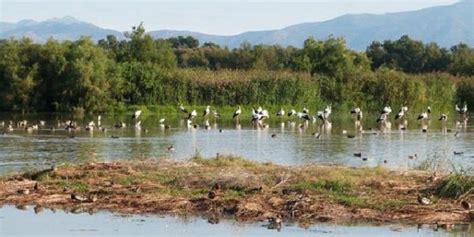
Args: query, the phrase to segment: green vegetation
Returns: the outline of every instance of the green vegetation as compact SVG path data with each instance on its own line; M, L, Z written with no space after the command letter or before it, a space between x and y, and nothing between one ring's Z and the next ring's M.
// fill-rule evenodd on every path
M443 180L436 190L436 194L441 197L456 198L464 195L469 193L474 194L474 176L468 176L460 174L453 174Z
M58 186L67 189L71 189L75 191L73 192L83 193L87 193L89 190L89 186L87 183L80 181L73 181L71 182L62 180L58 182Z
M238 105L301 105L310 106L330 103L344 108L356 105L369 109L377 109L386 104L396 106L407 104L413 108L429 105L451 109L454 102L474 105L474 50L462 43L449 49L440 48L434 43L424 44L404 36L395 41L373 42L365 52L356 52L347 48L344 39L330 37L324 40L306 39L303 48L243 44L239 49L222 48L214 43L201 43L191 37L182 37L156 40L146 34L142 24L126 34L127 40L118 41L113 35L95 44L88 37L75 41L60 42L50 39L46 44L35 44L30 39L16 40L0 40L0 111L74 111L81 114L112 111L123 111L125 107L143 105L150 106L157 105L174 107L179 103L197 105L233 106Z

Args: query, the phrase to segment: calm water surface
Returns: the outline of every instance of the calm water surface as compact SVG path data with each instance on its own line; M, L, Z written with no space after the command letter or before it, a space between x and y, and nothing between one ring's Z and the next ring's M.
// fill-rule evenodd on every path
M326 236L330 237L343 236L363 237L370 236L382 236L386 237L397 236L430 236L434 237L449 236L474 236L474 228L470 225L456 225L452 230L436 229L433 225L413 226L403 226L395 224L379 226L363 225L354 225L348 226L329 224L319 224L304 228L284 223L280 231L267 229L265 223L249 224L241 224L231 221L224 220L217 224L209 224L206 220L198 218L190 218L186 219L175 217L146 216L140 215L119 216L106 212L101 212L90 215L86 213L74 214L58 211L44 210L36 215L31 206L26 210L19 210L11 206L6 206L0 209L0 236L133 236L242 236Z
M364 126L365 133L357 133L352 118L347 116L343 118L334 117L331 130L319 128L318 124L310 123L308 129L300 129L297 124L293 126L285 119L273 117L269 120L269 129L258 129L252 126L246 117L242 118L241 127L236 127L230 119L219 121L210 120L211 129L207 130L203 125L203 119L198 117L195 122L200 128L187 128L185 121L173 114L148 117L142 121L143 126L141 130L135 129L130 118L108 118L103 116L102 123L108 130L103 132L97 129L93 132L82 130L74 133L74 138L70 138L70 133L58 127L53 132L50 127L57 127L58 120L71 119L64 115L56 115L46 114L27 117L19 115L14 116L2 114L0 121L27 119L31 122L45 119L46 125L38 130L28 132L20 128L0 136L0 174L20 170L48 166L53 164L81 162L91 159L105 161L143 159L158 159L164 157L182 160L188 159L197 153L205 157L212 157L221 154L239 155L247 159L293 165L312 164L338 164L358 167L369 166L384 166L397 169L410 169L423 166L446 169L463 169L471 172L474 166L474 118L461 126L456 126L454 118L444 125L435 118L425 123L428 127L427 133L422 132L422 124L414 119L410 119L406 130L399 130L396 122L392 121L392 129L382 133L378 132L374 117L365 118ZM112 126L119 120L125 120L129 124L127 128L117 129ZM163 117L168 118L166 122L172 127L168 129L159 126L158 120ZM82 128L93 118L78 121ZM354 157L354 153L360 153L367 161ZM175 147L175 152L167 152L170 145ZM313 136L316 132L321 133L320 140ZM347 134L355 134L355 138L347 138ZM417 159L407 159L417 153ZM461 155L454 155L454 151L464 153ZM120 138L110 138L116 135Z
M155 159L166 158L185 160L198 153L205 157L212 157L221 154L239 155L247 159L293 165L316 164L338 164L357 167L374 166L385 166L392 169L410 169L422 167L448 169L462 169L472 172L474 165L474 117L465 125L458 127L453 119L444 125L435 119L425 123L428 127L427 133L420 131L423 125L412 118L408 121L407 130L399 130L396 122L392 121L392 129L383 133L377 132L375 116L369 117L363 123L365 133L357 133L351 117L333 117L331 129L324 129L310 122L308 129L300 129L297 122L293 127L287 119L271 118L268 129L256 129L244 116L240 127L236 127L230 119L219 121L210 120L211 129L203 129L203 118L196 119L199 128L187 128L185 122L175 114L152 116L142 119L143 129L135 129L130 118L110 117L103 116L102 123L107 130L90 132L83 129L73 134L57 127L57 120L64 121L71 118L64 115L45 114L30 116L0 114L0 121L28 119L32 124L45 119L46 125L38 130L29 132L19 128L0 136L0 174L50 166L54 164L83 162L92 159L102 161ZM199 218L186 219L171 217L147 216L117 216L107 212L92 214L70 214L59 211L54 213L48 209L36 215L31 207L25 211L20 211L11 206L0 207L0 236L124 236L137 235L172 236L474 236L471 226L456 226L455 231L433 230L433 226L423 226L420 230L415 226L388 225L380 226L361 225L349 226L322 224L304 228L293 225L284 225L280 232L265 228L264 223L254 224L240 224L225 220L217 225L212 225ZM112 126L119 120L125 120L129 126L118 130ZM157 121L164 116L171 129L162 128ZM84 127L92 118L77 121ZM414 160L407 157L415 153L419 157ZM170 145L175 147L175 152L167 152ZM359 151L367 161L355 156ZM313 133L321 133L318 140ZM464 153L454 156L454 151ZM348 139L347 134L356 136Z

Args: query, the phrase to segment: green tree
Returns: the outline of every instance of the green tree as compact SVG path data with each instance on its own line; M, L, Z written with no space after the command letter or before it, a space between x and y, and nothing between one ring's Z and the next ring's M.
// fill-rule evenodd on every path
M463 75L474 75L474 50L463 43L461 43L451 48L452 56L452 60L450 65L449 66L449 71L453 74L458 75L456 74Z

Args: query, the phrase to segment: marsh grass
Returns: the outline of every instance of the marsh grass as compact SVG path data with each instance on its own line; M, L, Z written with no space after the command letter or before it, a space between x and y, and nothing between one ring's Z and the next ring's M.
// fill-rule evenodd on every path
M443 180L436 189L436 193L439 197L456 198L468 193L473 193L474 189L474 177L461 174L462 173L456 173L452 174Z
M206 166L219 167L224 167L235 166L247 168L257 167L257 163L253 161L247 160L240 157L232 156L225 156L208 159L204 158L198 154L194 156L191 160L192 161L198 164Z
M89 184L86 183L81 181L66 181L62 180L57 183L58 186L64 188L71 189L76 192L82 193L86 193L89 192L90 189Z

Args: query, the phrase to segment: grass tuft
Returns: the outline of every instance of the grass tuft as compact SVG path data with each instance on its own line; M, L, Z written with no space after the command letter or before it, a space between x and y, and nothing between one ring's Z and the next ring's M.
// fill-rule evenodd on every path
M255 162L244 159L240 157L230 156L225 156L206 159L201 156L197 155L192 158L192 162L206 166L219 167L233 167L237 166L247 168L256 167L257 165Z
M462 195L468 192L472 192L473 189L474 191L474 177L472 176L467 176L459 174L454 174L449 176L444 180L439 185L436 190L436 195L440 197L457 198Z

